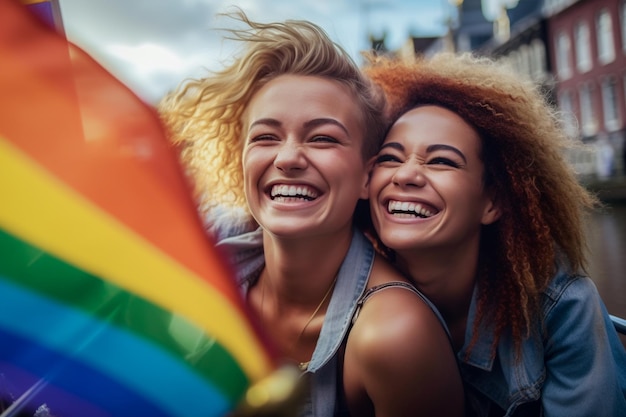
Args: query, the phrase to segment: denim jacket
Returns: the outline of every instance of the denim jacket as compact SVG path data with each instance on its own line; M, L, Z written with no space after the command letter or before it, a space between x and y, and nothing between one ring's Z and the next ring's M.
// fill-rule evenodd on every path
M375 250L367 238L360 232L355 230L349 251L340 268L320 335L306 373L310 383L309 394L304 400L299 412L299 417L329 417L334 415L338 404L338 364L340 348L347 336L358 302L365 290L374 260ZM235 221L232 213L211 219L209 232L215 237L217 249L224 250L233 265L238 281L243 293L256 281L264 265L262 238L262 231L251 221L247 222Z
M515 352L510 335L504 333L498 345L495 358L491 357L491 345L494 337L491 329L481 328L481 336L470 354L466 357L476 312L476 292L473 297L468 317L466 344L457 355L469 397L468 401L478 417L486 417L490 415L565 417L626 417L626 353L595 286L589 277L569 274L561 268L544 292L542 300L543 329L535 329L538 336L528 338L523 342L520 362L516 361ZM490 414L490 409L500 407L502 414Z

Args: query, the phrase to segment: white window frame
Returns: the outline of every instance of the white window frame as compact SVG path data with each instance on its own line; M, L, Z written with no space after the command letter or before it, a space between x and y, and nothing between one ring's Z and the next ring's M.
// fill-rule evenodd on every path
M567 135L571 138L575 138L579 136L578 128L578 124L576 116L574 109L573 96L571 90L563 90L559 95L558 101L561 117L563 128Z
M563 30L557 34L555 42L556 46L556 55L557 73L560 79L563 80L569 79L572 75L572 54L571 41L569 35Z
M617 95L618 83L614 76L607 76L602 81L601 86L602 104L604 123L605 127L608 132L617 131L620 127L620 117L618 97Z
M518 48L519 54L519 65L518 69L519 73L529 78L533 77L532 76L530 66L531 64L530 59L531 59L528 45L524 44Z
M595 135L598 130L598 125L593 105L594 101L594 90L591 83L587 82L580 85L579 88L580 123L581 132L583 136L588 137Z
M622 45L622 49L625 54L626 54L626 0L625 0L621 2L620 7L621 33Z
M593 66L591 48L591 34L588 23L584 21L580 21L575 25L574 30L575 44L576 66L577 70L581 73L585 73L591 70Z
M612 16L606 8L600 10L597 16L596 23L596 33L598 53L598 59L600 63L605 64L615 61L615 48L613 36Z
M530 47L531 49L531 69L532 75L534 80L540 81L544 80L547 72L545 46L541 39L534 39L531 43Z

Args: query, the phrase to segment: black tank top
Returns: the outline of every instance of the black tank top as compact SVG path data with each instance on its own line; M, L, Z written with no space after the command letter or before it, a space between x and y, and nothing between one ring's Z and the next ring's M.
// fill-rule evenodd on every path
M358 301L355 313L352 318L352 325L354 325L364 303L376 293L389 288L400 287L408 290L414 293L418 296L429 306L441 323L447 334L450 342L452 344L451 336L448 328L440 313L432 302L416 288L412 284L400 281L394 281L375 286L367 290ZM347 402L343 384L343 366L347 336L342 343L338 357L337 376L338 383L337 386L337 406L334 415L336 417L351 417L347 406Z

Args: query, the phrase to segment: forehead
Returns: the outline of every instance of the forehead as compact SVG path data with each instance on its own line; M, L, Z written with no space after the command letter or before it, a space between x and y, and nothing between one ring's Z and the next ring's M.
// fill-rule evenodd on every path
M402 141L405 145L412 145L439 143L450 144L467 149L472 148L479 149L482 141L477 131L459 115L443 107L428 105L412 109L403 114L393 125L385 139L385 143Z
M362 135L358 131L360 126L361 110L356 99L348 87L335 80L314 76L288 75L281 75L267 83L254 94L248 105L244 114L244 122L247 126L256 119L265 118L271 118L281 121L297 120L302 121L318 118L333 118L352 129L356 129L355 134Z

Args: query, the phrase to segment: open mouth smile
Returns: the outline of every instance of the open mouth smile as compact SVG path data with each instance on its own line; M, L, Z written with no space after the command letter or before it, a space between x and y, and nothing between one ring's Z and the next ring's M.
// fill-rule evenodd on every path
M282 202L305 201L310 201L314 200L318 197L319 193L316 189L306 185L294 185L278 184L271 187L270 196L272 200Z
M427 218L437 214L436 210L432 208L427 208L423 205L419 203L409 202L405 202L394 200L389 200L387 204L387 211L394 216L401 218Z

